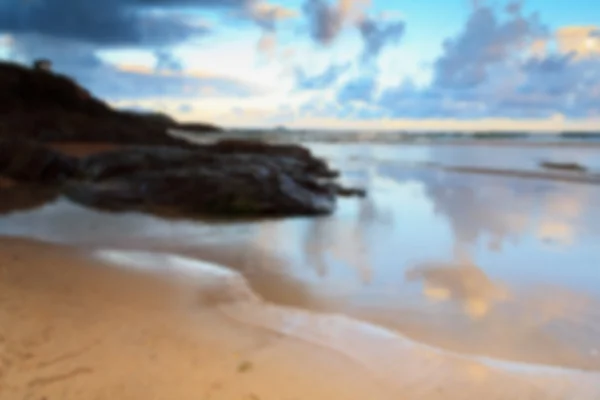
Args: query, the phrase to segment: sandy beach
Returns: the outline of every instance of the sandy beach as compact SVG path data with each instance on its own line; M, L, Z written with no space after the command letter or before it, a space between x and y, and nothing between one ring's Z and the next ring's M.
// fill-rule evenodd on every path
M412 342L385 331L339 316L323 315L266 304L252 293L239 275L208 264L177 256L105 250L93 252L25 240L1 239L0 322L0 399L30 398L39 399L174 399L382 399L411 398L436 399L557 399L561 398L594 399L600 394L600 377L595 373L497 362L454 355ZM98 259L113 260L109 265Z
M0 400L600 400L600 2L589 0L560 1L212 0L0 0Z
M364 399L366 395L382 399L391 398L385 388L358 365L349 365L346 358L332 351L268 330L237 322L215 308L217 304L238 299L209 295L216 287L202 289L203 283L160 278L155 275L110 268L74 249L21 240L3 239L0 243L1 265L0 296L0 399L173 399Z
M405 163L391 163L392 153L362 146L362 159L357 159L353 147L317 147L319 153L339 165L346 177L366 187L371 195L361 202L343 201L335 215L329 218L226 222L162 218L135 212L111 213L85 208L60 197L26 207L6 201L0 225L0 399L132 399L273 400L422 399L431 400L600 399L597 345L596 288L592 266L577 257L592 253L597 192L594 185L583 185L534 172L528 180L505 174L488 174L488 160L481 164L462 150L426 149L444 163L440 168L412 168ZM108 149L103 146L72 145L61 149L77 156ZM399 147L402 160L425 162L430 155ZM454 159L476 167L479 174L454 167ZM11 181L2 181L3 193L14 195ZM508 238L513 241L513 253L500 251ZM530 158L514 158L516 165L529 166Z

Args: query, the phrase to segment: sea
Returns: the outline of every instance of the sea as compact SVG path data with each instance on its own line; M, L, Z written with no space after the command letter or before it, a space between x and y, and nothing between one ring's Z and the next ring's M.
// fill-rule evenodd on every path
M546 391L536 398L600 399L600 145L600 135L523 134L519 136L413 135L381 133L282 132L258 133L235 131L224 136L234 138L250 136L278 142L303 144L341 171L344 184L366 188L366 198L342 198L331 216L233 221L194 219L170 219L133 212L115 214L88 209L61 198L31 210L11 211L0 216L0 235L22 237L92 249L98 256L118 264L119 254L126 254L130 265L136 257L166 261L165 254L206 262L239 276L247 288L274 310L272 317L252 320L312 340L322 340L330 330L350 329L348 334L338 334L336 341L347 337L348 343L327 342L372 363L383 342L411 343L446 355L471 360L483 360L496 368L543 376ZM352 342L352 323L375 330L372 353ZM318 335L301 322L309 315L329 316ZM223 137L187 135L188 140L206 142ZM250 321L254 312L251 306L246 312L231 311L240 318ZM558 168L546 168L543 163L554 163Z

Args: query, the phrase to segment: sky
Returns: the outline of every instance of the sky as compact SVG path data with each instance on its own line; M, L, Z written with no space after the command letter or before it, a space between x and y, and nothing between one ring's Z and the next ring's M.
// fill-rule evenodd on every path
M26 63L38 58L50 58L55 71L71 75L96 95L118 107L165 112L182 121L206 121L229 127L271 127L387 130L600 130L600 2L596 0L427 0L0 0L0 58Z

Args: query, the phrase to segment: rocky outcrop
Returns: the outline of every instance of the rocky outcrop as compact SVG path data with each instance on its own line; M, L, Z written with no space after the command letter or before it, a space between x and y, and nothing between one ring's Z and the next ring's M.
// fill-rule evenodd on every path
M75 158L71 157L52 150L41 144L29 141L21 140L13 140L0 138L0 175L14 180L19 182L36 183L59 183L76 177L80 172L79 161Z
M139 210L175 213L261 216L272 215L309 215L329 213L334 209L337 195L364 195L360 190L343 188L334 181L338 174L322 160L315 158L308 149L295 145L276 145L250 140L224 140L208 145L195 145L168 135L168 130L191 130L195 132L219 131L216 127L205 124L179 124L167 115L115 110L66 77L54 73L42 63L32 70L13 64L0 63L0 175L23 186L43 188L46 198L61 194L81 204L110 210ZM85 143L119 144L120 149L82 157L69 156L57 150L71 144L81 145ZM33 198L27 204L36 204ZM25 193L36 193L28 189Z
M321 160L313 156L307 149L292 145L268 145L264 143L237 141L225 141L190 149L156 146L136 147L100 153L82 158L69 157L37 143L5 140L0 142L0 174L15 180L51 184L73 201L92 207L113 210L135 210L189 214L262 216L277 215L312 215L329 213L335 208L336 198L341 195L364 195L361 191L343 188L333 180L338 172L332 170Z
M207 124L180 124L169 117L160 114L142 113L115 110L69 78L40 68L31 69L15 64L0 62L0 137L7 138L31 139L40 141L81 142L106 142L126 144L189 146L188 143L167 134L168 129L188 130L192 128L202 128L202 132L219 132L220 128Z

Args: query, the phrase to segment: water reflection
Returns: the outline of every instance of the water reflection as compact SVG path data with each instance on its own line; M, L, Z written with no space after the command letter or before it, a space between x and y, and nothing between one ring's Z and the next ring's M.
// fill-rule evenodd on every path
M459 303L466 313L473 318L480 318L486 315L494 303L507 300L509 295L507 289L498 282L491 281L482 269L473 264L455 265L449 265L430 263L424 263L407 271L406 278L410 281L423 281L423 292L426 297L435 301L453 301Z
M403 159L395 159L402 151L388 145L382 155L378 147L362 146L360 151L334 146L320 149L342 169L347 180L367 188L370 196L363 200L341 200L338 212L330 217L222 224L169 220L132 213L116 215L89 210L61 201L30 212L15 212L2 218L0 233L33 237L45 240L108 247L174 252L225 265L240 271L253 289L272 302L324 311L344 313L393 328L417 340L456 351L488 355L499 358L600 369L600 358L593 352L600 349L600 279L597 268L600 263L600 207L600 187L542 180L521 180L511 177L473 175L422 168L407 168ZM450 150L431 147L410 149L412 156L448 159ZM477 153L472 160L464 149L454 157L464 165L480 163L485 157ZM516 164L531 162L528 155Z

